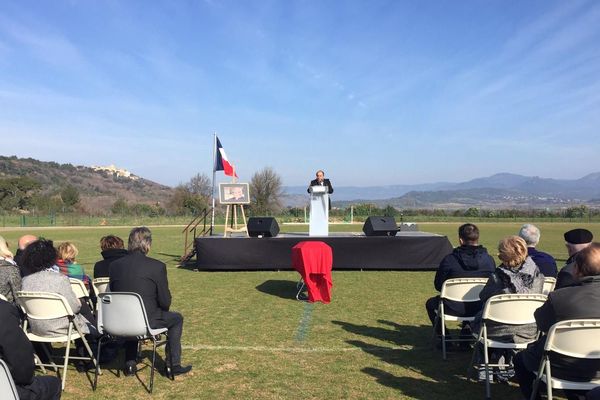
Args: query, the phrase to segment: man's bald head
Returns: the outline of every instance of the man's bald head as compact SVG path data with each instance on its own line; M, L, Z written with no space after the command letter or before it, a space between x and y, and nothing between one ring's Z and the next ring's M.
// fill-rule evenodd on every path
M18 244L19 249L24 250L27 246L29 244L38 239L36 236L32 235L24 235L19 239Z

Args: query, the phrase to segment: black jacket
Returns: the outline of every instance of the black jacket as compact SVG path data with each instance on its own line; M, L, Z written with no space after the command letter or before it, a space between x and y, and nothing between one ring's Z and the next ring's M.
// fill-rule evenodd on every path
M547 332L553 324L561 321L573 319L600 319L600 276L584 277L575 285L559 289L549 293L547 301L539 308L534 313L537 325L540 331ZM596 379L600 378L600 360L596 359L582 360L569 357L559 357L551 355L552 371L553 376L576 380ZM532 370L537 369L537 364L541 359L546 337L544 336L528 347L524 356L528 368Z
M574 270L576 253L568 259L565 266L558 272L556 285L555 286L555 290L565 287L574 285L578 283L577 279L574 275Z
M16 307L0 299L0 357L5 361L9 368L14 381L17 386L23 386L31 384L34 376L34 351L32 345L19 325L20 319Z
M168 285L166 265L161 261L148 257L138 250L114 261L110 265L110 290L114 292L133 292L137 293L142 297L147 314L151 325L155 326L154 322L162 319L162 311L169 311L171 303L171 294Z
M464 245L454 249L453 252L442 259L435 276L434 285L437 291L441 291L444 282L449 279L458 278L469 278L480 277L487 278L495 271L495 262L483 246L476 246ZM483 302L473 302L467 303L445 300L444 303L446 313L457 316L473 316L479 312L483 306Z
M110 263L128 254L127 250L123 249L108 249L101 252L103 260L97 262L94 267L93 276L94 278L109 277L109 267Z
M485 247L481 246L464 245L454 249L453 252L442 259L435 276L434 285L437 291L441 291L443 283L448 279L459 278L488 277L495 271L495 263L492 257L488 253Z
M323 186L327 186L328 188L328 194L332 194L334 191L329 179L324 179L323 182ZM308 189L307 190L308 193L310 193L310 187L320 185L317 179L315 179L311 181Z

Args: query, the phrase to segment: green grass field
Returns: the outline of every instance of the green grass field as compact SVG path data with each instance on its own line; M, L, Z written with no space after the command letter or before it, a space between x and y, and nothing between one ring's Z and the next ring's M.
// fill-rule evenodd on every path
M220 398L267 399L471 399L484 397L484 385L466 381L465 375L471 353L451 353L447 361L442 361L440 352L431 348L431 328L424 309L425 300L434 294L432 283L434 272L361 272L333 271L333 301L328 305L299 302L294 297L298 274L294 272L197 272L176 266L183 247L181 228L157 227L153 229L154 244L150 255L167 262L174 309L184 314L183 361L194 365L193 372L172 382L160 375L156 375L154 399L215 399ZM59 241L73 241L80 250L79 260L90 273L94 262L99 259L99 238L109 232L127 238L129 228L4 228L0 232L14 248L17 238L26 232ZM100 377L98 390L93 392L86 376L71 369L63 399L115 399L150 398L136 378L117 377L108 370ZM554 255L561 264L567 257L561 233L576 226L586 227L600 238L600 224L581 224L549 223L539 225L542 231L541 249ZM482 242L494 256L496 243L501 237L518 232L521 223L480 223ZM420 224L421 230L448 235L455 246L458 223L439 224ZM492 393L495 398L520 399L517 386L493 385ZM334 231L360 231L361 225L333 225ZM307 230L305 225L281 227L286 231ZM146 369L138 374L146 383L150 372Z

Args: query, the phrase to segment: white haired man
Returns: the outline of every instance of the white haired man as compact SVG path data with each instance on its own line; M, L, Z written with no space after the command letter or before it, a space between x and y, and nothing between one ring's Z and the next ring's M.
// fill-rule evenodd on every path
M192 369L191 365L181 367L181 339L183 327L183 317L180 313L169 311L171 303L171 295L168 285L166 265L161 261L147 257L152 243L151 231L145 227L133 228L129 236L128 247L129 254L114 261L109 265L110 290L114 292L132 292L137 293L141 296L152 328L168 328L168 346L173 366L170 372L174 375L179 375L187 373ZM125 343L126 354L125 375L130 376L135 375L136 371L137 340Z
M518 235L523 239L524 239L528 247L528 254L538 267L541 273L546 277L556 277L558 272L556 261L550 254L537 250L536 247L538 245L541 235L539 228L532 224L526 224L521 227Z

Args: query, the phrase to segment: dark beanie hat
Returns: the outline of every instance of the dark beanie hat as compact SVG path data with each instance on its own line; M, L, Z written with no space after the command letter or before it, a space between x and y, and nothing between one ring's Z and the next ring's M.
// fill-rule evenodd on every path
M593 239L593 235L590 231L586 229L578 228L579 229L574 229L564 233L564 238L566 242L573 244L579 244L590 243Z

